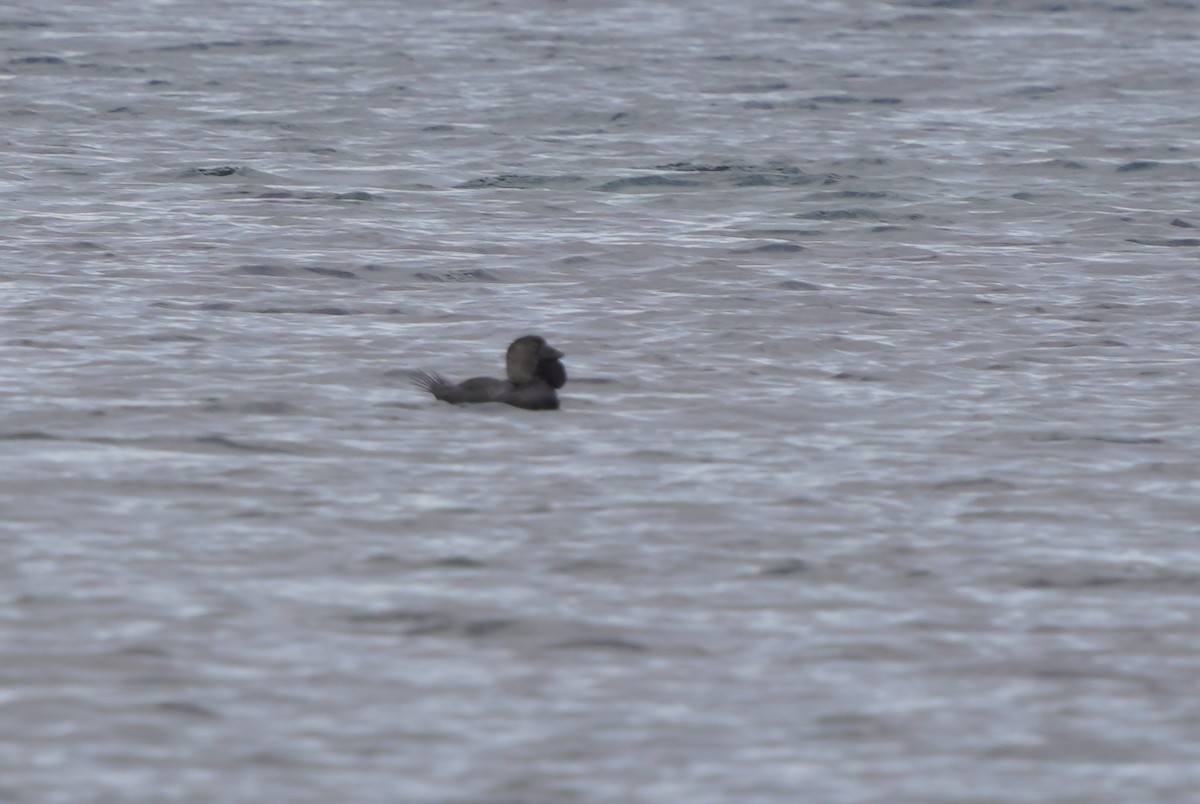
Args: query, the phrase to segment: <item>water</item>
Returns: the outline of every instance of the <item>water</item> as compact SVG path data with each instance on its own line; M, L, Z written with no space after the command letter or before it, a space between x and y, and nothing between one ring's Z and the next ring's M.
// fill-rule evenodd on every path
M1183 801L1200 785L1195 680L1200 669L1196 395L1200 381L1196 6L1190 3L896 2L195 2L14 3L0 13L4 216L0 424L4 662L0 666L0 801L134 801L562 802ZM408 370L498 375L509 339L540 332L568 354L562 412L442 406L407 384Z

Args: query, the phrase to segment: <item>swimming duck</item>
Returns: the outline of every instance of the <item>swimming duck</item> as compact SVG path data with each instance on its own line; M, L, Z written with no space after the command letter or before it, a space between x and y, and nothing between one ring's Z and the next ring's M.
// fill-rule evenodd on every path
M565 355L550 345L541 336L527 335L514 340L506 352L506 380L478 376L456 384L436 373L423 371L412 373L411 380L419 387L431 393L439 400L455 404L500 402L528 410L558 410L559 402L556 390L562 387L567 379L566 371L560 359Z

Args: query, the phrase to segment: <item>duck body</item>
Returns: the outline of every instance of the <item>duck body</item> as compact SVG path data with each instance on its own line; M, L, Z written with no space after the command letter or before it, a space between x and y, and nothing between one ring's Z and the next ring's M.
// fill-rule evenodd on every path
M437 373L423 371L412 374L412 382L439 400L454 404L472 404L490 402L498 402L529 410L556 410L560 407L557 392L567 381L566 369L560 361L564 354L550 345L540 336L528 335L517 339L509 346L506 356L507 379L483 377L472 378L456 384Z

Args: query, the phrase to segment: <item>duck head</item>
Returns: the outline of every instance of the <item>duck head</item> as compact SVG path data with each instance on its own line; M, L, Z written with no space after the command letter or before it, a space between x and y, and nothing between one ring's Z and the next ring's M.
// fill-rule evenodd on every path
M541 336L529 335L516 339L508 348L506 358L507 379L515 385L521 385L540 378L556 390L565 384L567 378L565 368L560 361L564 354L547 343Z

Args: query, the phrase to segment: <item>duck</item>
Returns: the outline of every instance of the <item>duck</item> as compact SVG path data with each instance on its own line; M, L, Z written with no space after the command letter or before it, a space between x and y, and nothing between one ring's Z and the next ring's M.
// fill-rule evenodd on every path
M438 373L425 371L414 372L409 376L413 383L439 400L453 404L468 404L499 402L527 410L558 410L560 406L557 391L567 382L567 374L561 360L566 355L538 335L526 335L513 340L506 352L506 379L483 377L472 378L456 384Z

